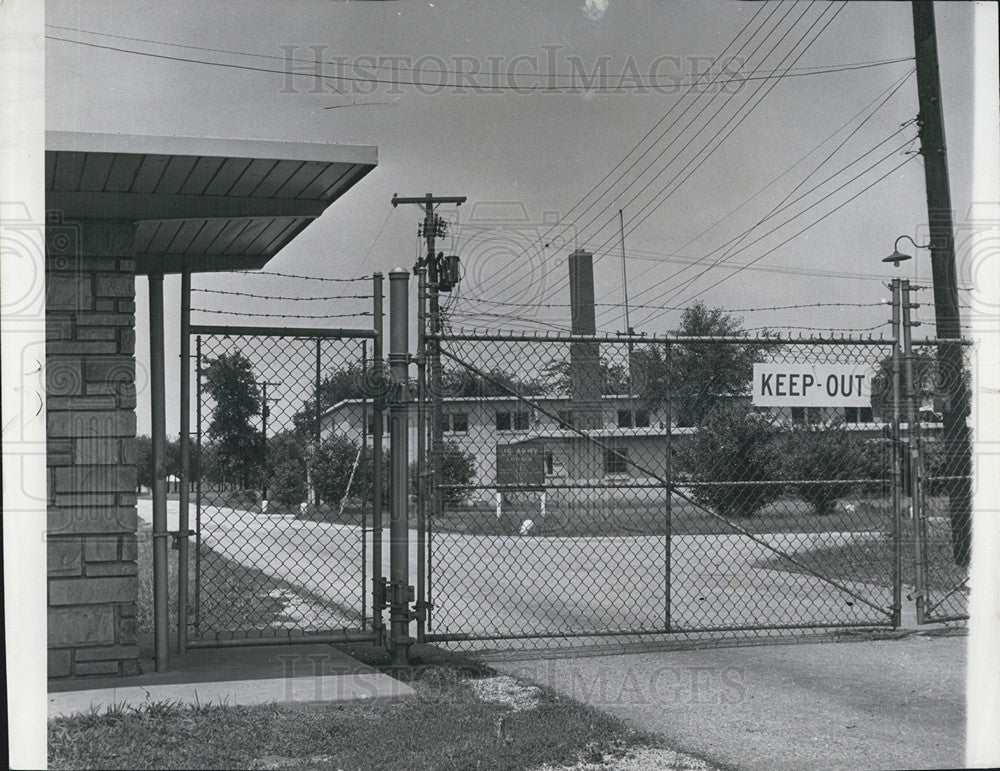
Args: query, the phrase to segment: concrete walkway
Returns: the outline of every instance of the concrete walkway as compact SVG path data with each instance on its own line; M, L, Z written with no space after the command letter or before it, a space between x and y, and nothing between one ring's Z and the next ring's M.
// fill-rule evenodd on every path
M637 727L660 735L669 746L726 767L749 770L959 768L963 766L965 636L912 636L897 640L762 646L517 661L490 661L491 665L514 676L525 678L624 718Z
M169 672L154 672L152 660L141 662L146 674L129 678L91 678L69 682L49 681L49 718L75 714L95 709L101 711L116 705L134 706L165 701L193 704L251 705L269 703L305 704L309 703L387 700L407 697L415 694L411 687L354 659L330 645L300 644L241 648L189 650L183 657L172 656Z

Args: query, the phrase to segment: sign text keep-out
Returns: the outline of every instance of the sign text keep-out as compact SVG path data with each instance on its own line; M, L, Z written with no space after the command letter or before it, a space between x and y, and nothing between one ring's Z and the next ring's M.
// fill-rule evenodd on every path
M754 364L753 381L753 404L758 406L831 407L839 406L850 407L870 406L872 370L869 366L828 364L759 364Z

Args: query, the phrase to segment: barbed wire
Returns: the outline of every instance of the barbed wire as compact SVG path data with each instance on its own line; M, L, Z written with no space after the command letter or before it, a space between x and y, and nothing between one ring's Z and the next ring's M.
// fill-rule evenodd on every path
M256 299L290 301L295 302L329 300L354 299L371 299L371 294L343 295L331 295L311 297L301 297L278 295L266 295L236 291L195 288L191 288L191 292L206 293L224 295L248 297Z
M884 304L879 302L860 303L822 302L777 306L760 306L748 308L721 308L728 313L742 313L799 309L830 307L854 308L877 307ZM474 296L463 296L459 299L509 307L568 308L573 306L568 303L535 303L491 300ZM650 304L630 304L629 309L683 310L690 306L669 306ZM623 303L594 303L595 307L624 307Z
M235 316L256 317L282 318L293 319L324 319L373 316L371 311L351 313L331 314L296 314L266 313L235 311L216 310L212 309L192 308L192 312Z
M338 278L314 276L268 271L240 270L242 271L233 271L233 273L240 273L250 275L269 276L291 278L324 282L331 282L344 283L370 281L373 277L370 275L353 278Z

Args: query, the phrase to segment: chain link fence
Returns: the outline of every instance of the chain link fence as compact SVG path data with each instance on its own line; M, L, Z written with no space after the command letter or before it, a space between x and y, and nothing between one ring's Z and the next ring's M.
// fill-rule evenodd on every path
M376 406L373 400L372 332L304 333L293 329L250 332L206 327L193 337L197 421L192 453L195 553L191 565L188 634L193 642L314 637L337 630L364 630L371 621L370 585L374 479L379 470L375 446L382 438L372 433Z
M891 341L857 340L686 339L638 340L454 335L439 337L444 371L439 385L429 384L431 413L440 420L439 475L428 501L427 640L559 639L561 644L608 635L689 634L890 625L899 611L897 527L893 504ZM750 393L755 363L784 364L798 370L811 365L839 365L869 374L874 389L870 408L754 407Z
M948 371L949 351L945 350L948 344L918 345L913 348L913 387L911 397L916 417L917 430L910 440L919 444L921 462L920 475L920 515L914 524L919 530L913 534L915 560L921 564L923 585L914 585L914 590L923 601L922 616L926 622L962 620L967 618L969 541L971 524L968 517L972 480L971 458L967 431L949 437L949 427L946 423L948 396L957 381L968 394L971 386L971 360L974 350L968 346L959 346L957 355L962 364L958 372Z

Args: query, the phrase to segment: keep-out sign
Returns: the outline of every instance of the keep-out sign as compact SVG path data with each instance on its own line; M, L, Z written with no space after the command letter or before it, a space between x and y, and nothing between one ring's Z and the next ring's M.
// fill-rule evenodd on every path
M828 364L759 364L754 364L753 375L753 405L760 406L830 407L837 406L854 407L871 406L871 381L874 373L869 366Z

